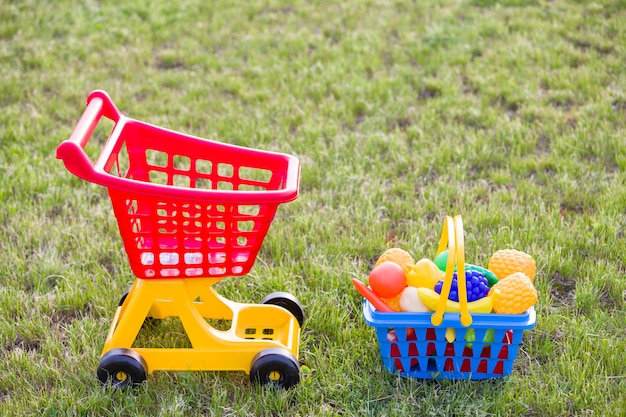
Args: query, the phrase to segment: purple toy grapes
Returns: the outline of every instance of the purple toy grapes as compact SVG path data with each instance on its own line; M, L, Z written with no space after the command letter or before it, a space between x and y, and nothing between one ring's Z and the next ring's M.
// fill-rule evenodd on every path
M467 295L467 301L470 302L475 301L486 296L489 291L488 281L482 273L478 271L473 271L467 270L465 271ZM448 299L458 302L459 301L457 272L453 274L451 287ZM441 295L443 280L441 280L435 285L434 290Z

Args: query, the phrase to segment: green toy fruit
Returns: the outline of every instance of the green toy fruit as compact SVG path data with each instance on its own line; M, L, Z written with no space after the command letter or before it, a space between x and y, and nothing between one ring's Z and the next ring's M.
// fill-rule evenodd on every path
M445 271L446 269L448 258L448 252L449 251L445 250L439 254L435 257L434 262L440 270Z

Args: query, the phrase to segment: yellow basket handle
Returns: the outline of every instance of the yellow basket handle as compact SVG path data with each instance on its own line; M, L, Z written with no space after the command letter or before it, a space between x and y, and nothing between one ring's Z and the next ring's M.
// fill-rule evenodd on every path
M455 264L457 265L457 279L460 309L460 320L462 325L467 326L471 325L472 319L468 311L465 275L465 267L463 226L462 217L458 215L453 218L447 215L437 251L437 255L444 251L447 246L448 252L448 256L445 274L439 301L435 312L431 317L431 323L435 326L439 326L442 322L446 304L450 292Z

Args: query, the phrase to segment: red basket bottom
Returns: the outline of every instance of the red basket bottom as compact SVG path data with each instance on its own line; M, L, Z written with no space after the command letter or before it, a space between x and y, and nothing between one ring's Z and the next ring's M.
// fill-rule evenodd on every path
M275 214L278 204L270 203L249 205L202 203L190 201L171 200L164 197L137 196L120 190L109 189L110 197L132 271L139 278L155 279L162 278L191 278L241 276L247 274L251 269Z

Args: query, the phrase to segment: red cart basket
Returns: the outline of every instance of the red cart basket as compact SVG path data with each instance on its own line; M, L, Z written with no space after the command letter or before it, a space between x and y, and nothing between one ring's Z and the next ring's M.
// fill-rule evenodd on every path
M300 328L304 315L299 300L287 293L273 293L258 304L242 304L233 302L218 295L212 286L225 277L245 275L250 271L279 205L297 199L300 167L298 159L290 155L247 148L194 137L132 119L122 115L105 92L98 90L89 94L86 110L69 138L58 146L57 155L71 173L85 180L107 187L131 268L137 280L121 301L107 338L98 370L100 381L118 386L141 383L154 369L179 369L242 370L250 374L253 380L288 387L299 381L298 349ZM180 318L193 347L186 352L179 349L143 349L132 346L145 317L162 318L175 315ZM112 120L115 126L94 164L84 150L102 116ZM217 331L206 322L208 318L232 321L229 331Z

